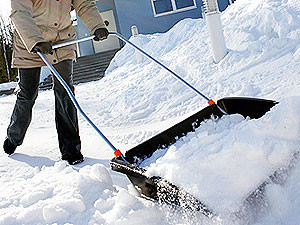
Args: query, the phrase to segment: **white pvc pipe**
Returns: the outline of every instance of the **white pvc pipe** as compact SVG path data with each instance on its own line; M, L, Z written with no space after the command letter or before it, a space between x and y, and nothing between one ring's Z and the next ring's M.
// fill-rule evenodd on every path
M206 16L207 25L209 33L210 38L210 42L212 50L213 58L215 62L215 63L219 63L226 55L228 51L226 47L224 35L219 12L215 12L213 13L207 13Z
M215 63L218 63L224 58L228 51L227 50L221 22L219 9L217 0L203 0L205 13L205 18L207 22L207 25L210 38L210 42L213 56Z
M131 30L133 38L133 42L139 47L141 47L141 45L138 35L139 37L139 34L137 26L135 26L135 25L131 27ZM143 56L136 50L135 51L136 59L138 64L140 64L143 60Z

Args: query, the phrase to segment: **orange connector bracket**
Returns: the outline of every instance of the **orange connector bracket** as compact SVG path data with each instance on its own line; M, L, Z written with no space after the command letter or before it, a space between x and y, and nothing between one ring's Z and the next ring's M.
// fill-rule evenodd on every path
M216 104L215 103L211 98L208 102L209 106L210 105Z
M117 157L118 157L122 155L123 155L119 149L118 149L114 151L114 155Z

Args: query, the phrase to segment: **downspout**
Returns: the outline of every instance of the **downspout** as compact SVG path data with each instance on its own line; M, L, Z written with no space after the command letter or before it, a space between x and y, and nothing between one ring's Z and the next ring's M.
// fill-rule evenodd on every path
M226 47L224 35L220 17L220 13L217 0L203 0L204 8L205 18L207 22L208 32L209 30L210 41L213 57L215 63L219 63L226 55L228 51Z

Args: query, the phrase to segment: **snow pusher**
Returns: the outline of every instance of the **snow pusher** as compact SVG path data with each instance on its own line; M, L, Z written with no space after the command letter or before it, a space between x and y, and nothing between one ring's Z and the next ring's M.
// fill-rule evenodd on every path
M205 108L181 122L133 148L127 151L124 157L119 149L115 148L113 145L82 110L71 90L45 56L39 52L37 53L64 87L75 106L82 115L111 148L114 152L115 156L110 162L112 170L126 174L131 182L139 191L144 197L152 199L161 203L166 203L176 207L178 206L188 210L197 211L208 217L212 217L217 214L203 202L199 200L192 195L161 177L155 176L151 177L145 176L146 170L138 166L137 162L140 162L149 157L158 149L166 148L188 133L193 131L200 126L202 121L209 119L213 116L217 118L230 114L240 114L245 117L256 118L260 118L275 105L278 103L274 101L254 98L236 97L224 98L219 100L215 103L213 100L208 98L174 72L146 53L120 34L115 32L110 32L110 35L115 35L120 39L133 47L141 53L171 73L176 78L203 98L206 99L209 105ZM254 196L258 198L263 195L264 188L270 181L274 182L280 173L276 171L270 177L248 196L245 201L249 206ZM93 39L94 35L86 38L59 44L53 46L53 49ZM243 215L244 211L241 210L236 216ZM264 202L260 200L256 202Z
M270 100L251 98L231 97L218 100L217 103L206 107L188 118L133 148L127 151L125 155L126 162L119 158L113 158L110 163L112 170L126 174L133 185L137 187L141 194L149 198L156 200L161 203L165 203L181 207L188 210L199 211L210 218L216 214L205 203L200 201L193 196L182 189L172 184L165 179L157 176L151 177L145 176L146 170L137 166L140 163L145 159L150 157L156 150L166 148L188 133L193 131L201 125L201 122L212 117L219 118L225 115L218 109L221 107L229 114L239 114L252 119L256 119L261 117L273 107L277 102ZM253 193L260 193L264 186L263 184ZM246 201L250 202L251 197Z

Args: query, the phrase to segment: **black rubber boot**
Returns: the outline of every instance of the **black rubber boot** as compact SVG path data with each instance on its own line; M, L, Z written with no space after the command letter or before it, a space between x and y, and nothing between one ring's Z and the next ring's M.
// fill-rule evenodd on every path
M68 161L69 164L72 165L78 164L84 161L84 158L80 151L78 151L74 152L76 151L72 152L72 154L66 154L62 155L62 160L64 160Z
M8 138L6 138L3 145L3 148L6 154L7 153L9 155L13 154L15 151L17 147L17 146L12 143Z

